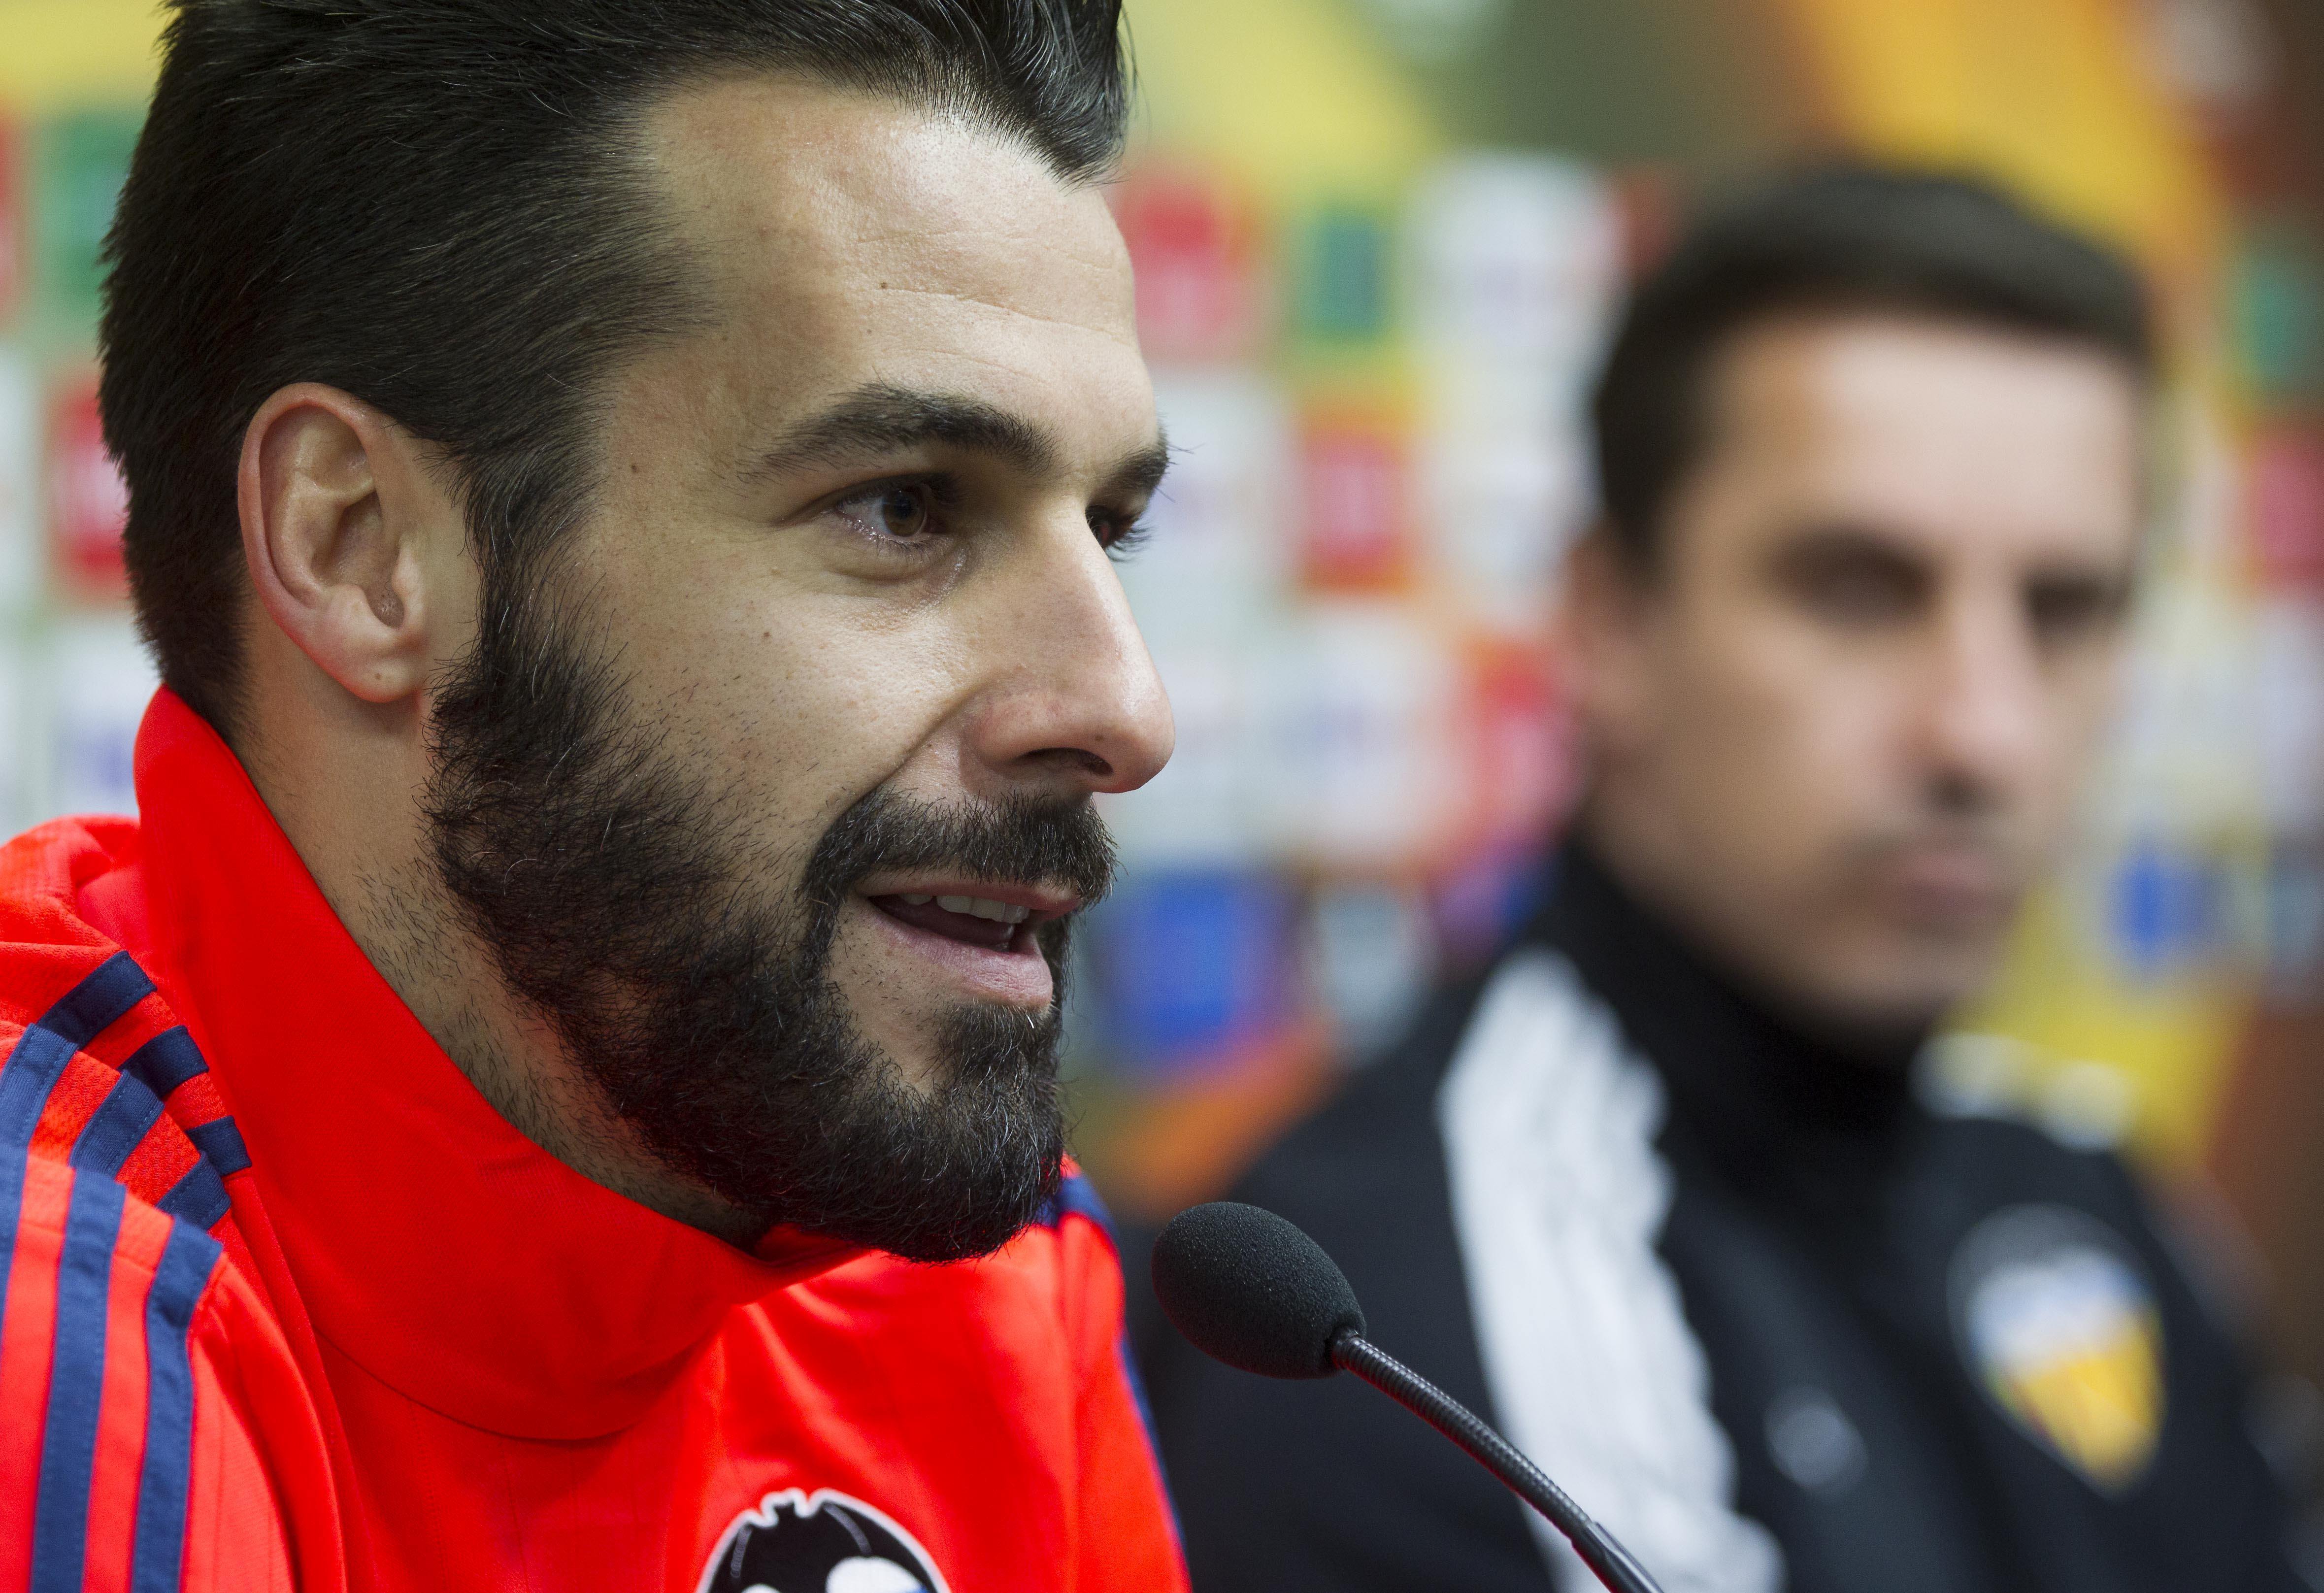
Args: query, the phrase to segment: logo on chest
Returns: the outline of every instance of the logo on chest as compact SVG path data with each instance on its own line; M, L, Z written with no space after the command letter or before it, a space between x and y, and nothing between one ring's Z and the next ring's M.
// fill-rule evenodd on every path
M2156 1447L2164 1417L2163 1346L2155 1294L2141 1264L2119 1235L2080 1212L2055 1206L2030 1205L2007 1209L1982 1221L1955 1253L1950 1283L1955 1330L1966 1358L1987 1396L2017 1427L2103 1491L2120 1493L2142 1478Z
M929 1556L899 1524L874 1507L833 1490L791 1490L767 1495L757 1508L742 1512L726 1530L705 1570L698 1593L950 1593Z

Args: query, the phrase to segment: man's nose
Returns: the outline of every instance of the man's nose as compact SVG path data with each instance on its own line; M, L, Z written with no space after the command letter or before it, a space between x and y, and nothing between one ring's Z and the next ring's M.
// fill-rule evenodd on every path
M1111 560L1083 524L1053 528L1011 560L984 623L984 643L996 661L989 684L970 706L967 750L1003 790L1038 788L1057 796L1134 790L1157 774L1173 752L1175 732L1168 699Z
M2021 604L1995 596L1955 603L1941 620L1921 717L1928 776L1936 786L1982 806L2007 805L2020 794L2040 768L2052 732L2042 659Z

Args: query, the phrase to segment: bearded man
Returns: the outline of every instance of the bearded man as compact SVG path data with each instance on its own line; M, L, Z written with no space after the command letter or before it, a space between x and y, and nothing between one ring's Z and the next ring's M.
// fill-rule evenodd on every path
M1121 243L1096 187L1121 145L1127 87L1116 0L181 0L112 240L102 408L132 493L126 546L139 616L164 677L136 747L141 820L63 820L0 852L0 1588L134 1589L1173 1588L1184 1572L1120 1343L1120 1281L1096 1207L1063 1158L1055 1062L1065 934L1111 870L1092 796L1141 785L1169 755L1169 711L1111 568L1165 467Z

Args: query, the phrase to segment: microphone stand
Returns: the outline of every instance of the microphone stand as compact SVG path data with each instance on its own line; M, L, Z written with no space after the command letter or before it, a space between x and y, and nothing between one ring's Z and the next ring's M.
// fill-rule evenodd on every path
M1657 1585L1631 1555L1535 1464L1462 1405L1351 1329L1337 1337L1330 1347L1333 1364L1362 1379L1416 1413L1479 1461L1560 1530L1600 1583L1613 1593L1662 1593Z

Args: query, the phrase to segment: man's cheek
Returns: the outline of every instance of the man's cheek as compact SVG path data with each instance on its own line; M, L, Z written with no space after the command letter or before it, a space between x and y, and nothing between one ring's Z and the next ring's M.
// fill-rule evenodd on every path
M939 1004L924 972L917 978L881 934L874 908L853 897L844 908L832 950L828 972L865 1037L894 1054L908 1055L933 1031L940 1016Z

